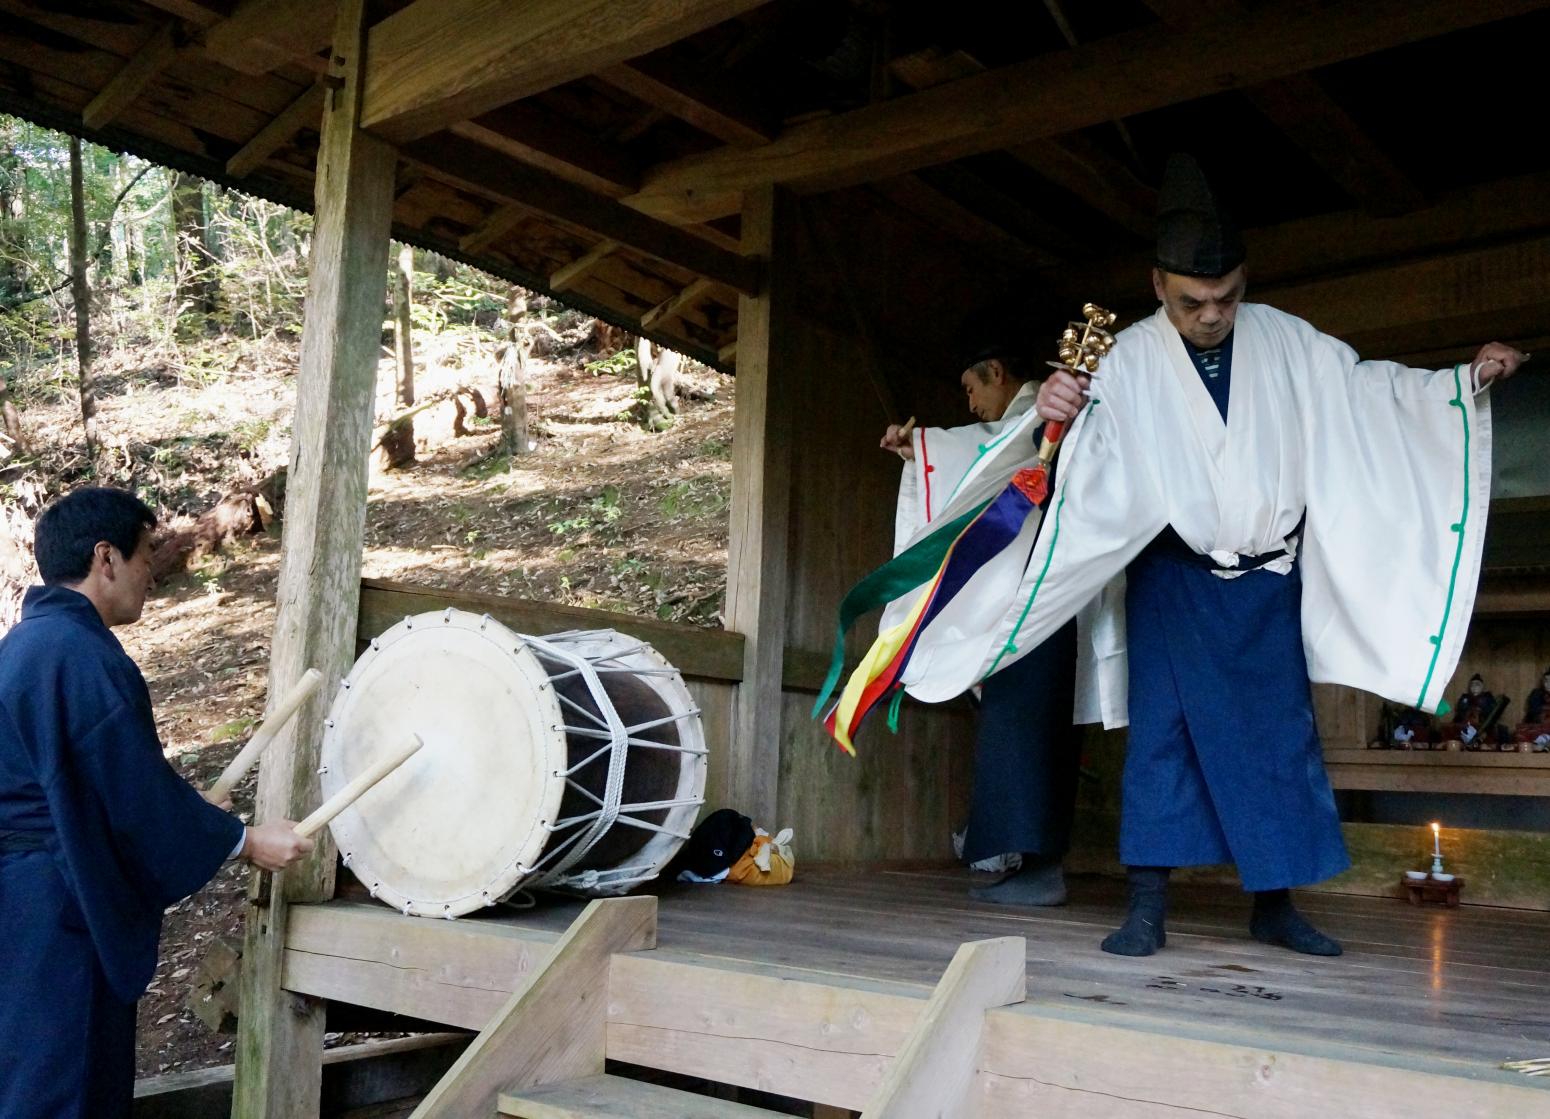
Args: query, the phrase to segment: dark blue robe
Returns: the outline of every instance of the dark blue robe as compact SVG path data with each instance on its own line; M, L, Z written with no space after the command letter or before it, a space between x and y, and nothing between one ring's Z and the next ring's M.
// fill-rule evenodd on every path
M1121 860L1131 866L1181 866L1235 863L1245 890L1258 891L1305 885L1331 877L1350 866L1316 728L1301 629L1301 578L1298 566L1286 575L1252 569L1230 580L1211 573L1211 559L1192 552L1169 527L1126 570L1130 724L1122 789ZM1231 374L1232 335L1220 347L1203 352L1186 341L1186 348L1225 422Z
M1120 855L1126 865L1180 866L1236 863L1245 890L1269 890L1314 883L1344 871L1349 863L1315 725L1301 630L1301 580L1298 568L1285 575L1257 570L1225 580L1159 546L1148 549L1126 570L1130 726L1124 772Z
M62 587L34 587L27 592L21 620L0 643L0 945L5 957L4 981L0 983L0 1116L9 1119L127 1115L133 1085L135 1004L155 972L162 910L206 884L242 838L241 820L207 803L164 759L144 679L84 595Z
M1078 784L1082 731L1072 725L1076 669L1076 624L1072 621L1031 653L983 681L970 819L965 840L964 859L970 863L1005 853L1018 852L1058 858L1068 852Z

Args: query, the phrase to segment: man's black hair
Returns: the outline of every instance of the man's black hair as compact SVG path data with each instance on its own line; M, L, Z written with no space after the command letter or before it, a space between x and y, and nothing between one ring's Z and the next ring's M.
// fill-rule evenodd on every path
M133 555L144 533L156 525L156 515L147 505L127 491L105 487L91 487L75 491L51 503L40 516L35 527L34 554L44 584L73 584L84 580L90 572L93 552L98 542L106 541L127 558Z

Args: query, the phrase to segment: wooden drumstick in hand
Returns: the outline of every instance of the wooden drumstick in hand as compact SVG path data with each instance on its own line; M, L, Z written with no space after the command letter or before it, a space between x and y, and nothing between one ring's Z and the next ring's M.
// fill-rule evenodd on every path
M277 703L274 710L204 795L212 803L220 805L229 798L231 790L245 775L301 706L321 684L323 677L321 671L310 667L291 689Z
M303 821L296 825L294 831L302 837L310 838L380 781L406 761L425 744L418 734L412 734L400 746L380 759L326 801Z

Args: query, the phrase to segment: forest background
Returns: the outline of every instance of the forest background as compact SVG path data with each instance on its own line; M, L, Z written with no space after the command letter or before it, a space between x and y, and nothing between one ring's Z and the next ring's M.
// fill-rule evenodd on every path
M208 784L250 735L263 711L312 217L0 115L0 633L14 622L25 587L37 579L31 556L32 521L48 500L83 485L115 485L134 491L158 513L157 586L141 622L118 632L149 681L169 762L194 784ZM369 577L517 596L700 625L719 626L724 593L733 406L732 380L496 278L395 242L385 303L363 571ZM229 1062L244 875L233 863L208 888L168 912L160 967L140 1010L140 1076ZM235 791L238 812L251 813L253 776Z

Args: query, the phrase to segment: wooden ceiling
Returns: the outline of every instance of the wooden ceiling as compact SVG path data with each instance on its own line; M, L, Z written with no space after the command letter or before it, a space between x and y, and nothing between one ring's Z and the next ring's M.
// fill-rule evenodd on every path
M948 6L914 0L397 0L374 6L361 123L399 149L395 235L545 292L723 368L735 361L737 294L758 289L759 264L738 254L738 216L745 190L776 182L804 194L843 191L932 233L937 244L995 279L1064 301L1099 298L1143 312L1156 183L1168 151L1199 154L1248 228L1255 293L1348 339L1367 355L1439 358L1491 333L1538 349L1550 340L1550 149L1531 140L1543 132L1541 61L1550 42L1550 0L1263 0L1076 0ZM309 208L334 8L325 0L0 0L0 110L300 208Z

